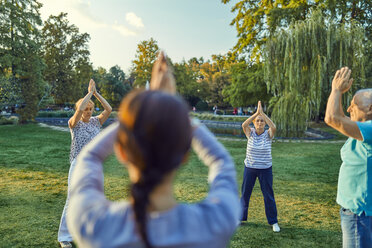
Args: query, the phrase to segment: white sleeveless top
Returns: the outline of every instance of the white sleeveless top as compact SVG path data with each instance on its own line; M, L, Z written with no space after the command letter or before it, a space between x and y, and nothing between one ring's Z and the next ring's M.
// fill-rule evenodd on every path
M244 161L245 166L250 168L261 169L266 169L272 167L272 160L271 149L272 139L270 138L269 131L265 130L262 134L258 135L253 127L251 129L250 134L247 142L246 157Z

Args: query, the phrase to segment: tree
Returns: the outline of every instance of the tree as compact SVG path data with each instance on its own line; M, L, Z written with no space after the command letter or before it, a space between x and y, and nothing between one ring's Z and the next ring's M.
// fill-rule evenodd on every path
M280 0L239 0L232 8L232 12L236 13L235 17L232 21L230 25L235 25L238 34L238 39L237 43L234 47L234 52L250 56L251 59L257 61L261 58L263 46L268 38L270 38L275 32L281 28L287 28L291 22L305 20L314 8L319 6L322 10L323 14L340 23L350 23L355 20L361 23L366 29L367 35L371 35L372 21L371 16L372 6L372 2L363 0L318 0L314 1ZM220 0L225 4L233 1L230 0Z
M173 67L174 69L174 73L176 81L177 90L190 105L190 106L194 106L200 101L204 101L206 96L208 86L203 82L198 82L198 80L194 70L190 68L188 64L184 61L179 63L175 63Z
M148 81L150 82L152 67L157 57L159 50L158 46L157 41L152 38L149 40L140 42L137 47L135 58L132 62L133 66L132 71L135 75L134 87L141 87L145 86L146 82Z
M231 84L229 85L222 91L225 101L229 102L233 107L245 106L250 105L256 105L259 100L264 102L268 100L270 95L267 92L267 88L264 79L263 68L263 64L254 64L249 66L246 62L240 62L232 65L229 72L231 80Z
M57 104L75 101L80 98L85 88L82 88L88 83L92 73L92 68L89 59L90 53L88 49L88 42L90 38L89 34L85 33L79 33L79 29L74 25L70 25L67 19L67 13L61 13L57 16L50 16L46 22L42 30L42 35L44 42L43 50L45 62L47 66L44 76L46 81L52 86L52 94Z
M18 112L20 115L20 123L24 123L28 120L34 119L38 110L37 105L42 93L44 81L42 80L43 62L39 54L41 45L39 28L42 22L40 16L39 9L41 8L41 4L35 0L1 0L0 23L0 73L3 82L7 81L7 85L11 84L14 91L9 92L9 86L7 95L14 99L17 99L19 106ZM3 86L0 86L2 92L5 92Z
M335 71L342 66L346 65L352 68L355 82L347 95L344 105L348 105L355 90L366 86L364 71L364 44L365 38L362 26L352 22L351 25L340 25L322 16L321 11L315 11L310 19L291 25L288 30L279 31L266 43L264 56L265 66L265 77L269 90L274 96L269 103L272 109L272 117L278 128L278 135L287 136L302 136L308 125L308 121L319 115L321 110L325 110L325 106L331 87L331 80Z
M125 74L118 65L111 67L108 73L101 67L95 74L94 79L97 80L97 86L103 97L109 102L111 106L115 107L119 107L121 101L124 96L132 89L129 83L125 79ZM99 77L96 76L98 72Z

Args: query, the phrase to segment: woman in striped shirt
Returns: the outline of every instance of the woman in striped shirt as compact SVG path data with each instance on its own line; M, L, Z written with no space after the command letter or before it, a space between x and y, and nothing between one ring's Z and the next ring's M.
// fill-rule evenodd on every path
M265 211L268 223L273 226L273 232L279 232L280 228L278 224L277 215L277 210L274 195L273 186L271 146L272 140L276 131L276 126L272 121L263 111L261 103L259 100L256 113L249 117L242 125L243 130L248 140L246 152L244 175L242 186L242 194L241 201L243 209L241 221L247 221L249 201L257 177L259 180L262 193L263 193L265 206ZM266 123L269 126L269 130L265 130ZM250 125L253 121L254 128L250 128Z

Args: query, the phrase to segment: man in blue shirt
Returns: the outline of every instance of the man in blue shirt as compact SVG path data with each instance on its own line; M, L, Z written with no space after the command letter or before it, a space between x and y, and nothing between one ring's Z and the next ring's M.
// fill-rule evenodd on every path
M349 137L341 149L341 155L342 163L339 174L337 197L337 202L341 207L340 213L341 217L341 225L343 236L343 247L348 248L353 247L372 248L372 89L365 89L357 91L354 96L350 105L347 110L350 114L350 118L344 115L341 102L342 98L342 94L346 93L352 85L353 79L350 79L351 71L348 67L344 67L337 71L332 82L332 90L328 100L325 118L325 122L330 126L345 135Z

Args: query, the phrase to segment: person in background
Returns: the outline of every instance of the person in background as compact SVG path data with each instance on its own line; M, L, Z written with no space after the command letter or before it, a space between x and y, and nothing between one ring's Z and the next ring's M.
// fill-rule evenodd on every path
M67 227L66 221L66 217L71 191L71 176L76 164L76 158L84 146L98 134L102 125L108 118L112 110L112 109L108 102L96 91L95 82L91 79L89 83L88 92L86 96L78 100L75 105L75 114L69 119L68 124L71 134L70 166L68 180L68 190L67 197L61 218L58 234L58 240L62 248L68 248L72 247L72 238ZM104 110L99 116L92 116L94 109L94 104L91 98L93 95L98 99L104 108Z
M342 232L343 236L343 248L372 248L372 88L360 90L356 92L347 110L350 114L350 117L345 116L342 106L342 95L349 91L353 81L350 77L352 72L348 67L344 67L336 72L332 82L332 89L327 103L325 121L331 127L348 137L348 139L341 149L341 154L342 164L340 168L339 174L337 194L337 202L341 207L340 211Z
M234 163L226 150L204 126L195 121L190 121L187 106L181 98L175 95L175 82L164 55L161 53L154 65L149 91L136 90L127 95L121 103L118 116L119 121L109 126L83 150L79 156L76 168L73 174L71 202L69 206L68 226L79 247L183 247L226 247L237 226L240 211ZM210 185L209 193L203 201L191 204L178 203L174 196L174 179L180 165L186 161L191 144L197 155L209 168L208 181ZM112 202L105 198L103 184L103 162L114 150L117 158L128 169L131 191L129 201Z
M242 128L248 140L247 144L244 173L242 188L241 204L243 209L241 221L247 221L249 202L255 183L257 177L259 180L264 199L265 211L268 223L268 224L272 226L274 232L280 232L280 228L278 224L276 204L273 189L272 157L271 152L271 148L272 140L276 131L276 126L268 116L264 113L260 100L257 106L257 111L242 124ZM265 131L265 125L268 124L269 129ZM254 129L249 126L253 121Z

